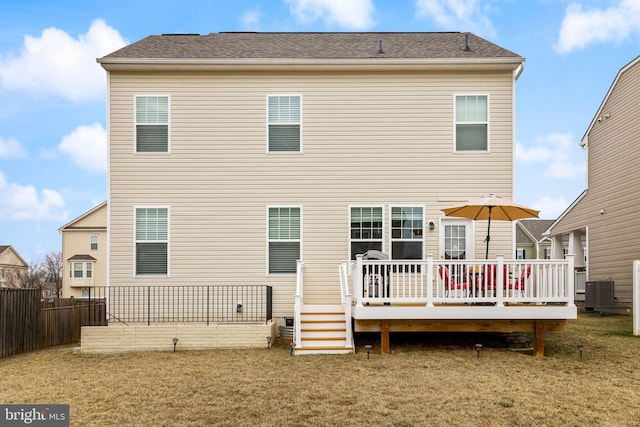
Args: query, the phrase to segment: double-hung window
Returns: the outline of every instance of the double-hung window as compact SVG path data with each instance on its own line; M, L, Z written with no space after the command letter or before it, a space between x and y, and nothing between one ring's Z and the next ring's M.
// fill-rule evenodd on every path
M158 275L168 275L168 254L169 216L167 207L139 207L135 209L135 275L145 275L149 274Z
M90 236L90 249L93 250L97 250L98 248L98 237L97 235L94 235Z
M268 152L301 152L301 95L270 95L268 98Z
M71 265L73 265L72 277L75 278L82 278L84 273L83 269L84 267L84 263L80 262L75 262Z
M270 274L289 273L296 273L297 266L296 263L301 257L301 208L297 207L268 207L268 271Z
M423 207L391 207L391 255L393 259L422 259L423 245Z
M82 279L83 277L88 279L92 278L93 274L93 262L70 262L71 267L70 272L70 277L73 279Z
M159 96L135 96L135 151L141 153L169 153L169 96Z
M488 126L489 120L488 99L488 95L457 95L455 98L455 151L488 151Z
M369 250L375 250L382 251L383 231L383 216L382 207L377 207L351 207L350 212L350 258L355 259L356 255L363 254Z

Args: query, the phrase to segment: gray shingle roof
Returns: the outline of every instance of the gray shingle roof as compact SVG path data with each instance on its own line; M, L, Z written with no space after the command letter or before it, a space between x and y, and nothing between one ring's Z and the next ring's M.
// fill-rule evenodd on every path
M544 237L542 233L556 220L534 219L523 219L519 220L520 224L532 235L540 242ZM530 243L529 239L524 232L523 232L516 226L516 243Z
M152 35L99 59L101 63L122 59L168 60L173 59L310 59L322 60L359 59L502 59L523 60L520 56L473 34L456 32L420 33L346 33L342 32L310 33L272 33L223 32L206 35ZM467 35L469 48L465 49Z

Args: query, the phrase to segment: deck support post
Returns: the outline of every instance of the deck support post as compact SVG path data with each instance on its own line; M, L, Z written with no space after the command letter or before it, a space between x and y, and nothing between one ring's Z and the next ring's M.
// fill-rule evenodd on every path
M390 324L388 319L382 319L381 322L381 354L385 355L390 354Z
M534 329L535 329L534 334L534 357L544 357L544 323L536 319Z

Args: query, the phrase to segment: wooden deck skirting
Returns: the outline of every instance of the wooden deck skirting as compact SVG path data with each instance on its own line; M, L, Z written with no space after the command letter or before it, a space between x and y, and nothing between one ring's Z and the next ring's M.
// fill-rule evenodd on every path
M369 320L354 319L354 332L381 332L381 354L390 354L390 332L496 332L501 333L524 332L530 332L534 334L534 356L539 357L544 356L544 332L558 332L567 330L568 319L550 320L538 320L534 319L526 320L420 320L394 319Z

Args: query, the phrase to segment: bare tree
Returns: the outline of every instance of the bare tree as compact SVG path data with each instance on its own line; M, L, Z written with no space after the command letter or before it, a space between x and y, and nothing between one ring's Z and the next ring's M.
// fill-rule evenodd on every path
M4 271L5 282L9 288L19 288L23 287L23 283L27 274L26 270L11 268Z
M45 282L46 278L46 273L43 267L42 263L30 263L25 275L21 278L21 282L19 287L26 288L42 288Z
M42 269L44 270L45 280L50 287L55 287L56 295L60 295L60 291L62 286L62 252L52 252L46 256L44 261L42 264Z

